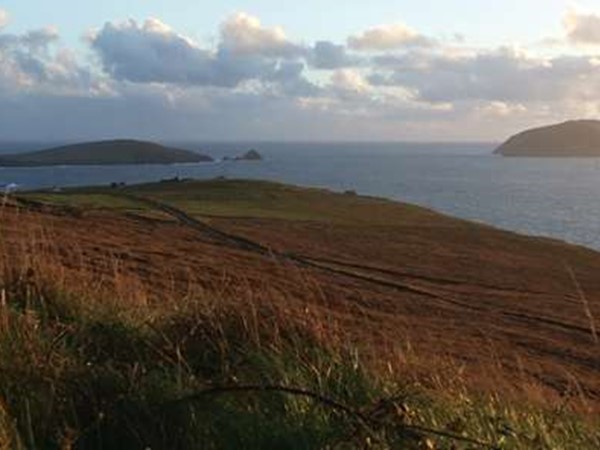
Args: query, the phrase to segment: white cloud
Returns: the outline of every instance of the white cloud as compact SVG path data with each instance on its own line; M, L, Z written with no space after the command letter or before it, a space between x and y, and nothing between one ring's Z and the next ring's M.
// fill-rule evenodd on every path
M172 28L168 25L156 18L150 17L144 23L143 27L147 32L152 33L167 35L176 34ZM186 38L181 35L178 36L187 40Z
M229 51L239 54L246 55L256 55L284 57L292 57L300 55L303 51L301 47L296 45L289 41L284 31L281 27L268 28L263 27L259 19L243 12L239 12L226 19L221 26L221 46Z
M390 25L382 25L368 29L360 34L352 36L348 38L348 46L356 50L390 50L409 47L430 47L434 45L434 40L420 34L411 28L402 23Z
M334 72L331 77L331 84L334 89L349 93L362 94L369 92L372 88L368 82L358 71L349 69L342 69Z
M61 46L58 31L49 27L16 34L0 32L0 134L10 136L35 124L40 133L83 133L89 136L116 133L144 136L170 137L308 139L381 139L416 138L439 139L496 137L522 123L561 120L570 116L592 116L600 114L597 96L600 91L600 55L563 45L546 54L529 53L514 47L476 49L451 37L445 46L403 25L379 26L349 38L346 45L323 40L312 43L293 42L280 27L265 27L256 17L237 12L215 28L215 41L209 46L190 38L155 17L143 21L109 22L89 35L87 41L97 58L89 61ZM595 19L578 14L566 22L572 42L592 44ZM73 121L63 121L67 114Z
M479 106L475 109L480 113L489 116L501 118L512 116L516 114L522 114L527 112L527 108L523 104L517 103L510 103L498 101L492 101Z
M0 8L0 29L4 27L8 22L9 21L9 17L8 13L4 10Z
M591 14L579 13L575 10L571 10L566 15L563 22L567 35L568 42L578 45L600 45L600 14Z
M30 92L46 92L55 95L72 95L84 92L88 93L94 91L97 87L88 69L84 68L80 63L73 52L58 46L59 36L57 29L52 27L47 27L18 34L0 33L0 89L13 95L20 90Z
M377 58L375 62L380 66L380 70L371 75L370 80L374 85L400 85L415 90L420 99L431 102L483 101L513 103L542 102L559 102L569 99L585 101L595 98L600 89L600 72L592 59L585 56L566 56L550 58L535 57L515 48L502 48L494 50L481 51L475 54L454 57L441 54L423 53L412 53L404 55Z
M34 50L46 50L50 45L59 41L60 37L57 27L49 26L40 29L29 31L22 35L20 38L21 43Z

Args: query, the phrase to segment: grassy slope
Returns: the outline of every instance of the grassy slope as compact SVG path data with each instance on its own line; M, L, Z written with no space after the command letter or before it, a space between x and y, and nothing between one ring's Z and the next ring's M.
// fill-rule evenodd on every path
M0 444L12 440L12 447L65 448L193 448L322 448L336 444L341 448L362 448L366 443L376 448L485 448L476 444L440 436L435 430L507 448L598 448L600 437L591 424L569 413L569 395L554 408L547 409L504 401L493 395L473 395L465 384L440 382L443 391L423 387L402 375L390 361L388 370L375 369L367 359L376 349L356 344L353 332L337 322L344 317L330 310L329 285L340 282L336 278L313 282L297 270L259 265L259 257L247 257L221 247L209 264L215 268L219 258L226 258L226 266L245 267L242 278L214 278L210 287L198 287L183 293L161 287L153 300L140 290L124 268L110 270L101 277L77 267L65 273L63 254L68 248L60 238L62 220L76 225L91 222L111 236L137 227L152 241L151 228L91 211L91 206L147 216L149 206L114 194L112 190L87 189L57 194L27 194L27 198L82 208L83 218L50 216L51 233L39 235L40 224L49 220L45 213L34 216L25 228L21 215L11 228L11 215L6 212L1 223L28 239L15 248L5 232L2 244L4 299L0 308ZM475 240L481 253L489 243L511 243L517 248L529 245L528 256L539 263L536 251L560 250L585 261L595 259L589 252L544 240L528 239L440 216L424 209L385 201L259 182L212 182L150 185L128 188L127 193L164 200L218 225L275 246L325 253L347 246L355 250L376 245L372 240L351 244L349 240L391 228L405 240L415 239L415 228L429 240L441 232L461 238L455 247L443 247L436 258L450 251L454 262L466 236ZM274 392L221 393L196 399L193 394L214 386L244 384L297 386L347 405L353 413L347 414L312 399ZM209 243L196 247L196 236L168 224L155 232L165 240L165 247L153 247L149 252L166 253L163 267L176 263L166 249L180 244L187 254L210 253ZM98 254L90 257L85 243L71 225L70 239L78 243L68 261L99 260ZM380 239L378 249L381 259L371 254L371 264L392 264ZM333 239L318 241L324 226L344 238L344 245ZM350 289L366 297L379 295L358 284ZM136 252L132 238L118 242L128 242L132 256L154 257ZM359 423L358 410L370 418L367 428ZM36 259L27 259L28 246L35 250ZM205 270L199 261L188 261L199 271ZM355 319L367 326L368 313ZM317 240L318 251L307 246L307 242ZM282 293L274 287L289 280ZM265 281L255 283L252 270ZM375 316L383 329L385 316ZM385 243L394 247L394 237ZM444 276L459 276L449 270Z
M326 222L362 224L367 226L388 225L425 225L429 222L439 223L441 216L424 208L407 204L402 204L379 198L358 196L349 194L340 195L324 189L305 188L263 181L229 180L210 180L206 181L165 182L134 186L118 189L99 187L71 189L60 193L38 192L22 195L28 199L86 207L95 206L102 208L127 209L120 194L131 194L155 199L169 203L181 208L193 215L205 216L269 218L292 220L308 220ZM129 199L131 209L147 206ZM448 222L468 224L466 222L445 218Z

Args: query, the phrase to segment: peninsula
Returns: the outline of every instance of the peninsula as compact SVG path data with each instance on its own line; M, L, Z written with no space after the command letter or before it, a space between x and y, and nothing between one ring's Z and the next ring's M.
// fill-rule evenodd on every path
M210 162L214 160L209 156L186 150L168 147L156 143L133 140L108 140L55 147L49 149L18 154L0 155L0 166L19 167L51 166L64 165L108 165L131 164L164 164Z
M494 153L505 156L524 157L600 157L600 120L577 120L544 127L527 130L512 137L496 149Z

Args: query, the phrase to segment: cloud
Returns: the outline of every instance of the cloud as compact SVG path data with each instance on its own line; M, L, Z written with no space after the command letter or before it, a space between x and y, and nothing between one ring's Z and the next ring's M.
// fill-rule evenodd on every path
M76 92L91 91L99 87L94 82L89 70L81 66L74 53L66 49L58 47L59 35L57 30L51 26L26 32L21 34L0 33L0 90L10 93L20 90L54 93L56 95L71 95Z
M41 52L47 52L50 46L59 40L59 35L57 29L53 27L40 28L42 29L31 30L19 35L6 33L4 34L0 34L0 49L6 49L10 48L14 49L21 48L25 50L38 53Z
M354 66L359 64L359 59L356 57L348 54L346 46L335 44L329 41L317 41L312 48L312 52L309 58L311 65L315 68L319 69L332 70L341 68Z
M283 63L298 54L299 49L286 41L282 30L264 30L257 20L240 13L226 20L222 27L221 38L216 50L206 49L191 39L176 32L167 25L156 19L149 19L140 24L132 20L120 23L107 23L91 37L91 46L99 55L104 71L116 80L138 83L164 83L185 86L215 86L225 88L235 88L244 82L255 80L266 82L298 83L304 65L294 65L296 71L290 71L290 66Z
M8 13L4 10L0 8L0 29L7 25L8 21L9 21L9 17Z
M0 135L9 138L62 138L79 139L126 135L151 138L212 139L410 139L496 138L524 123L550 122L573 116L600 116L597 94L600 90L600 57L576 51L559 56L570 47L557 47L550 53L535 55L513 47L475 49L453 37L445 45L403 25L379 26L349 38L345 45L326 40L306 43L292 41L280 27L263 26L258 19L242 12L228 17L215 30L215 41L208 45L184 35L161 20L107 22L86 38L94 59L62 47L59 32L51 26L15 34L0 30ZM590 43L595 39L591 19L581 20L582 14L570 18L569 27L571 42Z
M516 103L537 102L556 102L568 99L587 99L594 98L593 92L600 90L600 72L592 59L584 56L566 56L547 59L533 57L514 48L501 48L493 51L483 51L472 55L452 57L441 54L421 53L376 58L375 61L381 69L372 73L369 79L373 84L383 86L403 86L413 90L420 99L430 102L449 102L478 100L496 102Z
M594 14L581 14L573 10L568 12L563 21L567 36L568 41L577 45L600 45L600 15Z
M303 48L289 41L281 27L267 28L263 27L259 19L243 12L238 12L224 21L221 27L221 41L220 46L224 49L235 54L248 55L259 55L271 57L293 58L302 55L304 52Z
M348 38L348 46L353 49L358 50L391 50L410 47L431 47L435 44L434 40L420 34L411 28L402 23L390 25L382 25L368 29L360 34L352 36Z
M147 19L142 25L132 20L120 23L109 22L91 37L91 46L99 55L104 71L116 79L142 83L158 82L188 84L209 84L218 83L226 85L234 85L239 81L228 77L218 78L214 55L210 52L202 49L189 39L177 33L157 19Z
M39 50L46 51L50 45L59 41L60 36L57 28L53 27L45 27L45 28L29 31L20 37L20 42L26 46L33 50Z
M271 82L270 89L282 95L293 97L314 97L322 94L322 88L311 82L304 77L305 64L303 62L289 61L283 61L279 63L276 71L265 81Z
M493 101L491 102L485 103L477 107L476 106L476 111L482 115L494 117L499 118L514 116L518 114L523 114L527 112L527 108L523 104L517 103L509 103L497 101Z
M334 72L331 77L331 85L334 90L340 91L345 93L360 94L368 93L371 89L371 85L369 83L358 71L349 69L342 69Z

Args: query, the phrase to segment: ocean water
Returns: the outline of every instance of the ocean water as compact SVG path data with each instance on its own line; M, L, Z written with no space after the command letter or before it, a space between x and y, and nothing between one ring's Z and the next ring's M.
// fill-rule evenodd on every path
M182 147L201 151L216 157L239 154L251 148L259 150L266 158L261 162L223 162L185 165L149 166L11 168L0 168L0 186L15 182L22 190L58 186L101 185L113 182L140 183L175 177L213 178L217 177L265 179L310 186L324 187L340 191L353 189L359 193L380 196L421 205L456 216L523 233L553 237L600 250L600 159L590 158L557 159L539 158L503 158L492 154L492 144L327 143L284 143L244 143L179 143ZM17 147L5 144L0 152L7 152ZM19 151L34 147L21 145Z

